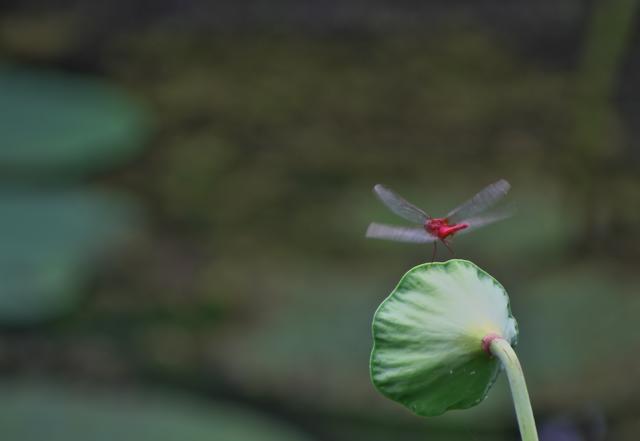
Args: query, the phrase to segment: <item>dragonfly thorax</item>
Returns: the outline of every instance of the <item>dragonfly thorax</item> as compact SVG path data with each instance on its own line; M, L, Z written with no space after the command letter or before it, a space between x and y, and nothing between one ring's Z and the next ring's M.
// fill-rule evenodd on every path
M425 223L424 227L427 232L437 237L442 240L454 234L459 231L464 229L468 227L468 224L464 223L456 224L455 223L450 225L446 218L431 218Z

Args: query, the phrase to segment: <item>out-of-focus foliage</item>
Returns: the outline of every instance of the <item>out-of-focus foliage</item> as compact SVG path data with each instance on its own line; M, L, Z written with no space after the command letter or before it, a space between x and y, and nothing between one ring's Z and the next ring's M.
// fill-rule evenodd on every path
M39 441L45 439L53 441L86 440L105 441L117 440L128 441L173 441L179 439L193 441L235 441L244 440L267 441L303 441L307 438L293 430L258 414L242 408L221 403L203 403L168 394L130 393L117 395L107 391L90 394L77 390L37 383L36 384L4 384L0 389L3 397L0 403L0 421L5 439L28 441Z
M137 213L128 201L108 194L83 190L66 190L44 192L32 190L7 189L0 192L0 280L0 323L23 326L67 312L80 299L95 264L109 251L114 251L132 231L136 221Z
M71 179L99 170L103 171L141 148L146 126L141 109L119 89L94 79L52 71L24 68L9 64L0 64L0 169L2 173L0 184L0 273L3 282L0 286L0 322L6 325L26 326L69 312L81 298L98 262L110 251L114 251L136 227L138 214L131 201L103 192L66 186Z
M638 281L635 276L600 259L556 270L521 289L515 305L522 314L520 325L531 331L526 335L522 334L521 347L523 363L531 374L528 379L539 400L576 408L582 403L595 402L612 407L633 400L633 389L627 384L640 380L637 368L638 362L632 352L624 348L638 347L640 340L636 319L640 314L640 298L637 294Z
M141 148L145 133L145 125L142 111L118 89L103 83L80 76L41 70L22 68L0 63L0 132L3 136L0 151L0 168L3 178L25 176L33 179L54 175L57 181L98 169L103 170L114 163L130 156Z

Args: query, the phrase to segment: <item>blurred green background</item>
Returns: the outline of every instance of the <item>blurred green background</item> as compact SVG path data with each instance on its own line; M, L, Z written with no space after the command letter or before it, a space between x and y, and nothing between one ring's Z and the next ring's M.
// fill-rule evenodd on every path
M516 440L518 436L505 378L501 378L487 400L475 409L430 419L418 418L376 393L369 381L370 322L376 307L406 270L431 258L431 247L364 240L369 221L398 222L371 194L373 184L383 182L434 215L443 214L490 182L504 177L514 185L509 198L519 209L514 219L455 240L456 257L471 259L505 284L520 326L520 351L543 441L638 440L640 435L640 232L640 88L640 38L636 0L471 2L417 1L206 1L108 2L9 0L0 6L0 438L7 440L250 440L311 441Z

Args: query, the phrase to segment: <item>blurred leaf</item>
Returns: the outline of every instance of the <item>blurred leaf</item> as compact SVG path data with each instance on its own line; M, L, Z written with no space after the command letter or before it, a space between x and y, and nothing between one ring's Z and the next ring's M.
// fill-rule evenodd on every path
M629 394L638 393L638 370L634 368L637 363L633 348L640 346L640 333L637 325L640 314L640 298L637 293L638 279L625 274L622 269L599 263L589 263L569 267L543 276L512 292L513 307L520 318L522 333L520 351L534 397L538 394L548 401L574 405L590 401L612 404Z
M188 441L238 441L242 440L269 441L299 441L307 439L286 426L244 409L222 404L211 404L189 401L183 397L153 394L116 394L96 391L92 393L68 390L60 386L50 386L39 384L20 384L0 386L0 392L3 398L0 402L0 423L3 439L13 441L84 441L88 440L97 441L165 441L183 440Z
M370 349L370 329L371 317L378 302L375 287L381 280L356 270L349 275L342 269L323 267L322 272L315 272L313 266L302 266L296 262L279 261L252 265L253 299L249 304L251 308L244 317L234 320L216 332L215 344L211 344L209 355L230 383L250 394L270 394L279 398L327 409L335 406L356 409L375 396L367 372ZM349 393L345 394L345 384L349 384Z
M58 174L58 178L68 178L67 172L72 176L106 168L140 150L146 133L145 117L141 109L118 89L100 81L81 76L51 71L30 69L0 64L0 135L2 139L0 150L0 168L5 176L34 176Z
M5 190L0 193L0 278L0 322L12 324L20 324L49 318L67 310L77 301L82 286L90 276L94 260L118 243L131 228L136 214L131 205L124 200L105 194L77 191L66 191L47 193Z

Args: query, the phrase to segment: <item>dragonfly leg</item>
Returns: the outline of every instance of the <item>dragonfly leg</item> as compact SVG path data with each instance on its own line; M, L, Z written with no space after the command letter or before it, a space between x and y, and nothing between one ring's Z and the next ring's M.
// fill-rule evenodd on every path
M431 262L434 262L436 257L437 251L437 241L434 241L433 244L433 252Z
M442 241L446 248L450 251L452 255L455 255L455 253L454 251L447 242L447 241L443 239Z

